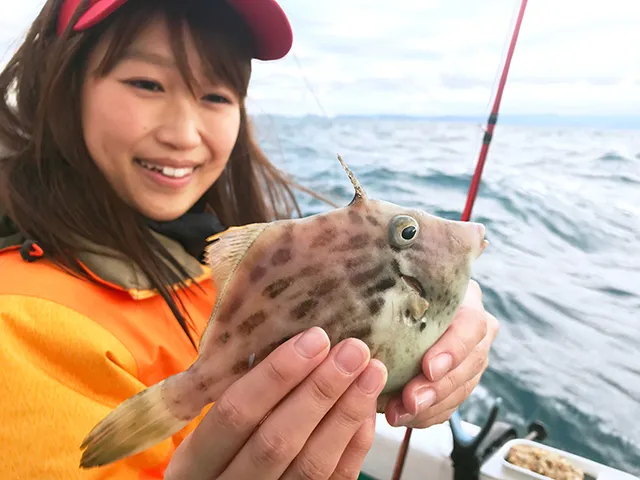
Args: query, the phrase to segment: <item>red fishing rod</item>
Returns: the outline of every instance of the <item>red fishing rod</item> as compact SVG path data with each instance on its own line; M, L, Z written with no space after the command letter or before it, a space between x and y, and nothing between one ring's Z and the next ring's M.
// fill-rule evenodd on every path
M507 53L492 110L489 116L482 143L480 154L468 193L465 207L461 217L461 221L469 221L471 217L471 213L476 199L486 159L493 136L494 129L498 119L499 110L505 85L507 80L510 66L517 42L522 22L527 4L527 0L521 0L520 7ZM400 480L408 451L412 430L411 428L407 428L397 458L392 480Z

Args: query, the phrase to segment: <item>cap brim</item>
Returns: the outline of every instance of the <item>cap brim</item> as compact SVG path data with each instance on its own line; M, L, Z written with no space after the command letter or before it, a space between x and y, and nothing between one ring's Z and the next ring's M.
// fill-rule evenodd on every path
M243 19L254 37L256 49L253 57L260 60L274 60L282 58L290 51L293 40L293 34L291 26L285 12L275 0L226 0L229 4ZM95 25L106 18L128 0L97 0L80 18L74 27L75 31L85 30ZM69 18L65 19L68 23L72 13L66 12Z
M79 19L74 28L74 30L79 31L87 29L93 26L106 18L124 4L128 0L101 0L91 5L83 15Z
M255 58L263 60L275 60L283 57L290 51L293 40L293 35L291 25L283 9L273 0L226 0L242 17L248 25L254 36L256 44Z

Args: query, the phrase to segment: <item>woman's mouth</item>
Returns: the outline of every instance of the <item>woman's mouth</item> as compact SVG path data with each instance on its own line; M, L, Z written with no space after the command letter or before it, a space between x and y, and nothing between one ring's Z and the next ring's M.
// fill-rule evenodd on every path
M187 177L193 173L197 167L179 168L157 165L137 158L133 160L139 165L148 170L159 173L166 177L176 179L181 179Z

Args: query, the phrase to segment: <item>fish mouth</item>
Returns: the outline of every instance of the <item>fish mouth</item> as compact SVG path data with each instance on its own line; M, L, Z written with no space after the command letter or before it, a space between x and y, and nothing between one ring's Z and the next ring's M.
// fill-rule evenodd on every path
M402 274L401 277L407 285L415 290L421 297L426 299L426 293L424 288L420 282L414 277Z

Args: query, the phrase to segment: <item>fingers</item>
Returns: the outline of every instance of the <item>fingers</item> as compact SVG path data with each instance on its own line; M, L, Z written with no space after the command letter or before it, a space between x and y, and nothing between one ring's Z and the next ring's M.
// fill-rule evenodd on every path
M493 340L491 336L486 336L464 361L455 369L436 382L429 382L425 377L417 377L407 384L400 398L390 401L385 413L390 424L398 426L415 425L444 409L459 406L470 394L477 384L488 365L488 353ZM459 402L453 406L450 402L454 400Z
M494 329L492 328L490 333L485 336L459 365L436 382L431 382L424 377L418 377L410 381L403 390L402 398L407 411L414 415L447 397L461 385L483 372L487 368L490 349L495 337ZM492 323L496 318L486 313L488 318L486 324Z
M327 413L366 367L370 358L369 350L361 340L347 339L335 347L323 363L319 366L272 411L235 457L223 475L223 479L252 478L276 479L280 477L294 459L300 452L312 433ZM332 423L334 429L340 428L339 421L345 422L343 429L354 429L348 437L351 438L359 426L354 427L358 420L358 413L346 413L336 406L337 412ZM310 470L327 468L323 456L307 457L306 468ZM332 437L331 442L340 442L336 437ZM331 447L326 445L325 450Z
M362 454L365 447L364 443L373 441L373 437L357 439L356 443L351 443L351 451L345 451L352 440L363 424L369 423L376 411L376 397L386 382L387 372L383 364L376 360L372 360L367 368L343 395L332 410L328 412L306 443L301 451L282 477L285 480L320 478L327 479L336 468L342 457L348 466L364 459Z
M416 416L423 420L430 417L423 415L426 410L432 415L445 407L440 403L456 392L461 392L460 387L468 388L487 368L490 348L496 337L499 329L499 324L496 318L476 303L481 300L481 294L476 282L471 282L466 299L449 329L425 357L425 361L441 355L447 348L447 344L451 345L452 358L461 357L453 362L456 366L442 376L438 375L436 381L431 381L428 376L419 376L410 381L403 390L400 399L391 401L386 409L387 418L391 425L416 424ZM461 404L471 392L471 388L463 398L458 397ZM477 339L479 333L484 333L484 336ZM482 316L483 320L479 322L478 315Z
M356 480L360 474L364 460L370 449L373 443L375 431L376 416L374 412L361 426L349 443L346 448L336 467L330 480Z
M174 455L165 478L170 479L209 479L217 477L226 467L265 416L298 384L314 370L326 357L329 351L329 339L322 329L315 327L291 339L279 347L253 369L230 386L204 417L199 425L181 444Z
M455 410L465 401L478 384L481 379L483 371L469 380L463 383L444 399L431 407L421 412L417 415L408 417L400 423L403 426L414 428L427 428L433 425L446 421Z
M488 333L487 315L482 304L482 293L477 282L471 279L465 296L459 309L454 317L450 326L440 339L429 349L423 359L423 370L426 378L432 381L438 381L448 372L455 368L465 360L469 354Z

